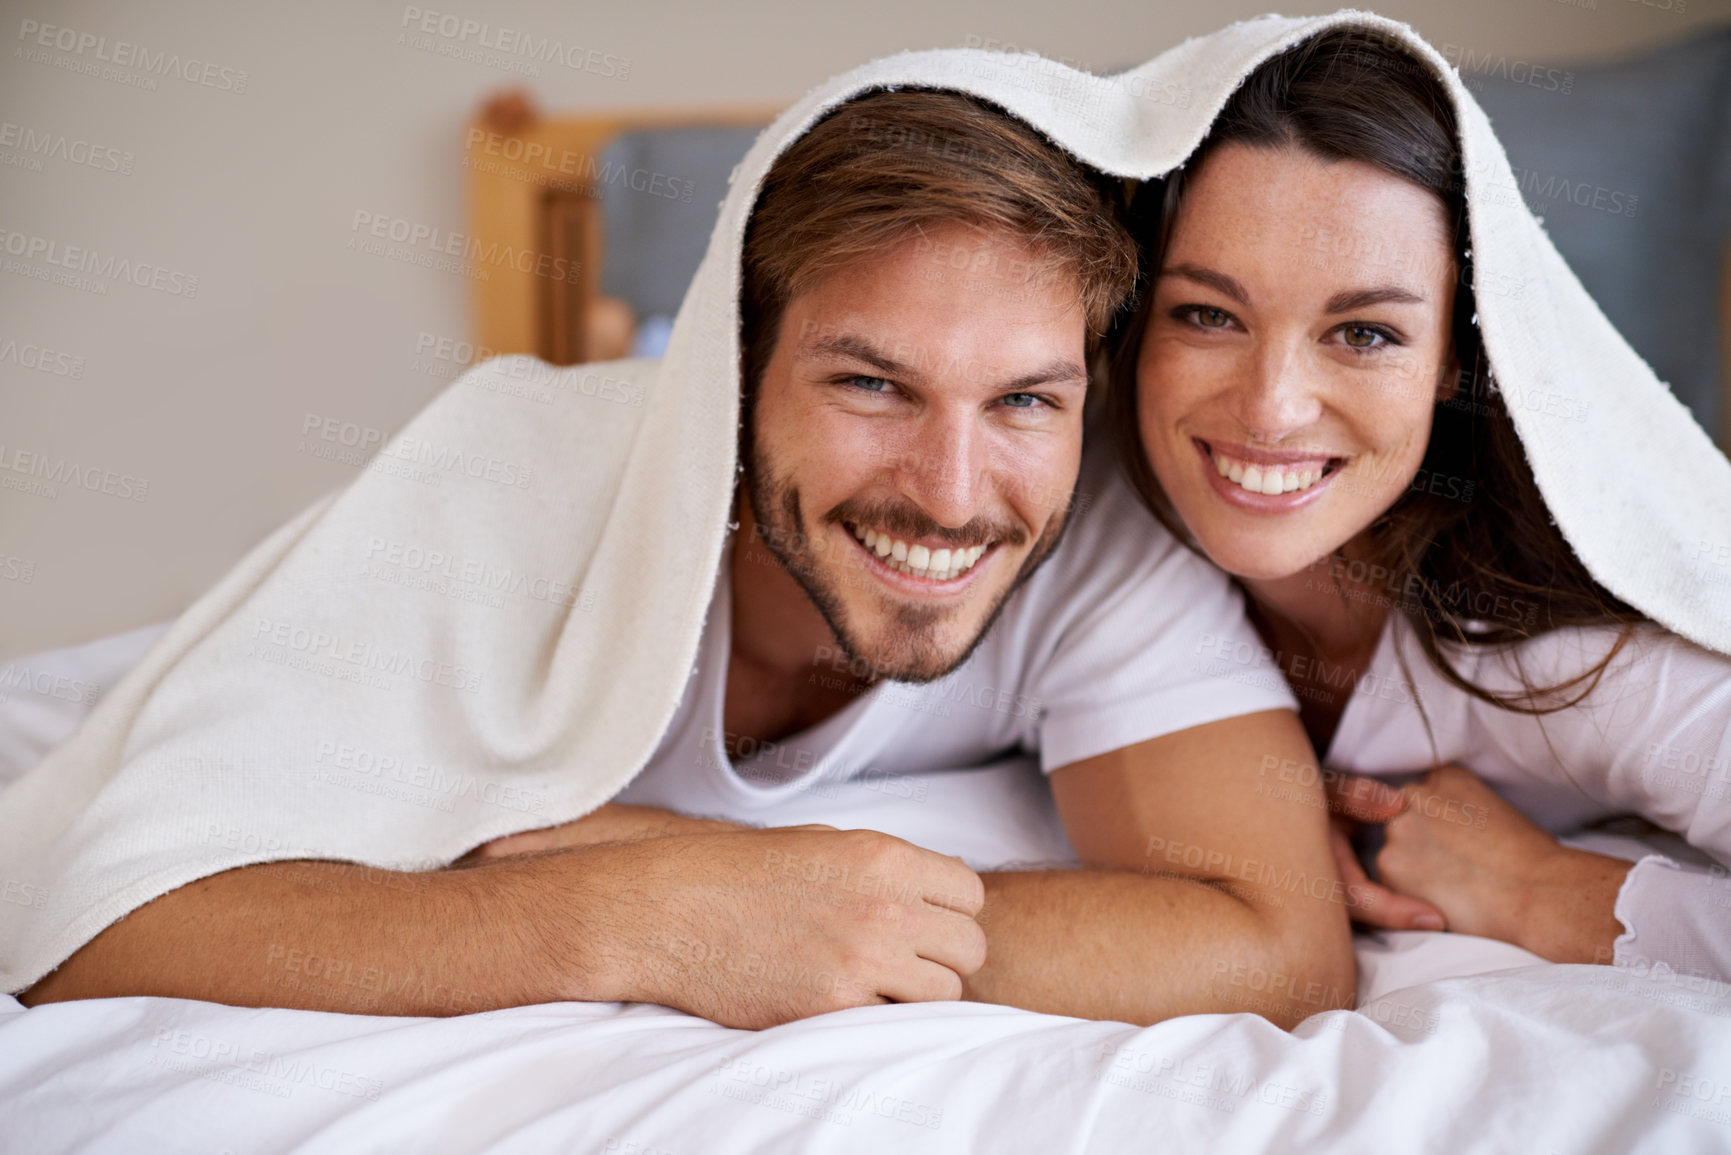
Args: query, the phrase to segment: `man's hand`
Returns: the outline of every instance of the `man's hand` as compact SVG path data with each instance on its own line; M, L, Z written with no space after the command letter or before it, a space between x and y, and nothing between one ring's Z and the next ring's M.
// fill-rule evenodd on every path
M662 808L609 802L581 818L556 826L504 836L478 846L454 862L452 866L465 867L484 861L524 854L679 834L712 833L749 829L730 822L690 817Z
M1348 776L1330 786L1347 817L1384 823L1387 839L1377 858L1377 869L1389 897L1375 925L1402 926L1389 912L1414 911L1414 900L1438 912L1449 930L1507 941L1557 962L1593 962L1608 959L1621 927L1612 910L1631 862L1565 847L1499 796L1474 773L1454 764L1433 769L1421 783L1375 793L1360 785L1373 780ZM1414 916L1404 925L1432 930Z
M461 868L510 857L626 842L642 851L628 875L627 907L652 914L616 923L621 966L635 971L632 999L677 1007L730 1026L758 1028L860 1004L961 998L963 979L978 970L985 958L985 936L974 920L984 902L983 882L965 865L887 835L815 825L758 830L646 806L611 803L572 823L493 839L452 864Z
M986 938L975 918L984 903L983 881L961 862L885 834L810 826L668 836L615 846L628 859L613 877L616 900L609 907L621 921L602 935L634 977L628 998L679 1008L727 1026L757 1029L834 1010L877 1003L960 999L964 980L985 961Z

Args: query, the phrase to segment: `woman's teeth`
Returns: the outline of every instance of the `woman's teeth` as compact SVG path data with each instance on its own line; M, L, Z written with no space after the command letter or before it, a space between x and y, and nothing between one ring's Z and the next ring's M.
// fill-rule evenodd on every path
M874 530L853 527L853 533L867 549L873 551L890 568L912 576L938 581L952 580L971 568L987 550L986 546L931 550L923 545L913 545Z
M1210 448L1210 453L1219 473L1248 492L1267 495L1276 495L1306 490L1316 483L1326 471L1326 466L1298 468L1275 466L1260 466L1236 460Z

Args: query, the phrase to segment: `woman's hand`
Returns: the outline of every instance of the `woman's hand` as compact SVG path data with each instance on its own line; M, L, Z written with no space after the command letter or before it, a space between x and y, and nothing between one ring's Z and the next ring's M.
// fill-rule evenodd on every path
M504 836L478 846L453 862L454 867L471 866L481 861L524 854L679 834L712 833L747 829L740 825L724 821L693 818L660 808L609 802L581 818L556 826Z
M1362 785L1375 780L1340 775L1330 785L1331 801L1348 820L1383 823L1387 838L1375 861L1382 885L1371 908L1379 917L1361 919L1377 926L1429 929L1412 902L1424 903L1441 916L1447 929L1506 941L1556 962L1609 962L1621 927L1612 910L1631 862L1565 847L1494 792L1475 773L1457 765L1445 765L1396 792L1377 782L1380 791ZM1373 887L1355 861L1342 861L1343 879ZM1337 859L1345 839L1337 836Z
M1330 813L1330 839L1334 860L1349 897L1348 909L1355 922L1383 929L1445 930L1448 925L1444 916L1433 904L1371 881L1359 860L1350 838L1360 825L1386 823L1401 813L1406 804L1405 795L1373 778L1326 772L1324 778Z

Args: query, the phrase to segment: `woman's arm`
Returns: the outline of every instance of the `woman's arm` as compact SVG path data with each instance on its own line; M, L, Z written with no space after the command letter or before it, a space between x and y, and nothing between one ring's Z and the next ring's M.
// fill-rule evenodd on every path
M1552 834L1598 816L1635 813L1721 863L1731 864L1731 659L1646 626L1618 646L1620 631L1608 628L1559 629L1476 661L1472 677L1497 694L1563 682L1611 657L1595 685L1577 704L1536 716L1473 698L1441 677L1407 634L1402 640L1414 699L1422 698L1433 717L1450 720L1434 746L1415 706L1362 697L1354 709L1407 712L1408 718L1382 716L1354 731L1378 752L1337 742L1332 754L1358 770L1390 758L1411 767L1432 750L1444 764L1427 779L1396 792L1365 778L1334 774L1333 804L1344 817L1390 825L1377 866L1383 882L1402 894L1408 920L1360 919L1378 925L1416 927L1410 916L1415 909L1440 908L1449 928L1501 938L1553 959L1635 966L1731 980L1731 890L1721 869L1709 874L1653 854L1637 863L1563 846ZM1347 852L1341 868L1355 883L1371 885ZM1519 810L1497 792L1521 799ZM1399 913L1390 902L1378 911ZM1399 680L1391 667L1381 677Z

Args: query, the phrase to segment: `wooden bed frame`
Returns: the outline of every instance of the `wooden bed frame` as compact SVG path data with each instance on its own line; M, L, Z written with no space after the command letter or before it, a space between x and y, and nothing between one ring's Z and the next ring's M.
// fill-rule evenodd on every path
M621 133L647 129L695 127L762 127L780 111L779 106L698 107L619 111L550 118L540 117L527 93L517 89L490 98L466 128L463 160L470 234L482 251L521 254L521 259L489 263L486 278L473 280L474 342L489 355L528 352L559 366L593 359L586 334L600 289L602 263L606 258L601 217L600 156L609 143Z

